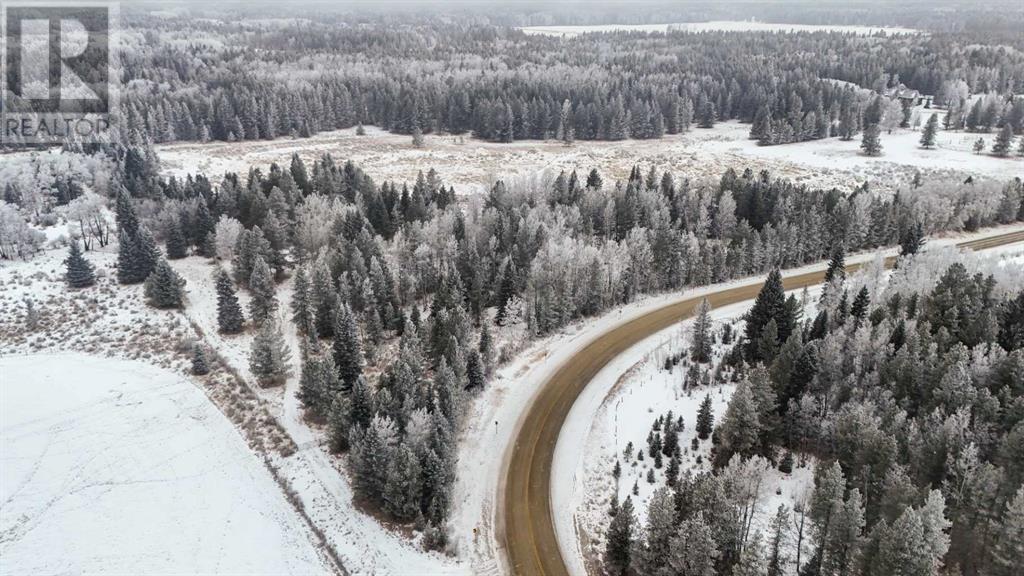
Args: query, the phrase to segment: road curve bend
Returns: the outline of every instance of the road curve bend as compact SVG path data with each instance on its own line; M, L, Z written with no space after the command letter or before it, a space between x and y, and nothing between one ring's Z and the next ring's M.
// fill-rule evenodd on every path
M568 360L542 385L519 426L503 477L504 501L498 519L509 568L512 574L528 576L568 576L568 571L560 551L552 515L550 480L555 446L563 424L575 400L602 368L620 354L645 338L690 316L698 302L705 297L716 308L753 299L761 289L761 283L728 288L672 303L620 324L594 339ZM980 250L1024 241L1024 230L958 243L957 247ZM787 291L823 282L824 270L787 276L783 281ZM867 263L858 263L847 266L848 271L855 271ZM896 258L890 257L884 262L890 268Z

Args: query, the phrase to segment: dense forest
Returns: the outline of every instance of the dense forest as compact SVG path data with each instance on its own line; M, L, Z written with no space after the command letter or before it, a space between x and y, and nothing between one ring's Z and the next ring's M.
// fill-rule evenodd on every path
M1005 576L1018 573L1024 524L1024 411L1024 293L1012 275L942 251L918 255L906 250L890 280L869 271L846 279L841 249L832 257L824 289L817 304L785 296L778 272L773 270L745 319L743 333L733 340L729 324L720 335L710 331L705 307L692 331L686 388L726 380L738 381L721 422L713 430L709 397L699 413L692 444L711 438L714 472L680 472L681 452L690 439L670 413L656 419L643 452L657 458L647 480L664 475L666 484L651 497L644 525L637 525L631 501L612 503L605 562L613 574L784 574L796 567L801 575L981 574ZM758 491L769 465L791 473L796 459L817 461L813 490L774 512L766 533L750 529ZM708 353L713 341L735 343L719 365L712 367Z
M86 152L52 156L82 171L81 185L63 184L43 193L8 184L4 210L64 214L81 232L86 248L118 239L118 280L124 283L145 283L150 304L164 309L185 306L181 280L166 261L194 254L218 260L231 272L216 273L218 322L222 333L255 332L249 368L263 385L280 384L292 364L301 368L302 400L312 420L323 422L333 450L347 453L358 493L397 521L414 523L426 531L428 547L443 547L456 459L456 436L469 399L484 386L496 366L518 349L501 334L511 329L535 337L651 293L701 285L816 261L836 253L900 244L911 253L927 233L972 229L1024 219L1024 186L1019 179L1004 183L915 180L895 195L874 193L865 186L851 193L805 188L762 172L727 170L718 181L693 181L679 175L635 168L627 181L607 182L599 172L561 174L547 182L496 183L488 193L460 202L433 169L410 184L377 183L355 165L324 156L308 166L296 155L289 165L225 176L217 186L204 174L182 180L158 176L158 157L150 149L102 146ZM30 256L33 233L18 216L21 233L4 229L0 246L15 246L18 254ZM76 243L69 258L69 278L87 284L89 272ZM304 335L301 358L288 358L282 330L297 330ZM99 223L106 195L118 213L116 231ZM780 348L791 354L793 323L776 326ZM293 276L294 300L278 303L278 282ZM250 293L249 310L242 310L235 292L240 288ZM279 326L277 310L287 311L291 326Z
M608 140L656 138L733 119L755 124L751 137L773 144L839 136L847 138L867 126L883 122L882 92L902 85L933 97L932 104L954 109L946 127L988 131L1010 125L1016 134L1024 131L1024 101L1012 97L1024 90L1024 58L1021 51L979 42L970 32L939 32L917 35L859 35L823 32L780 33L726 32L645 34L625 32L584 35L568 39L526 33L477 18L452 20L394 15L361 18L327 13L315 20L201 19L130 13L122 51L122 128L125 141L220 140L257 140L286 135L309 136L321 131L370 124L401 134L433 133L467 134L497 142L529 139ZM970 107L983 99L985 103L969 126ZM908 121L898 110L888 117L898 125Z

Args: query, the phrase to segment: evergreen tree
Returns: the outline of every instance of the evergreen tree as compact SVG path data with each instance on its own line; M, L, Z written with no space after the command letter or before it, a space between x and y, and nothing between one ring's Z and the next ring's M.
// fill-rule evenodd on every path
M997 540L993 554L994 576L1011 576L1018 573L1024 563L1024 487L1020 487L1014 497L1007 505L997 531Z
M248 283L251 295L249 306L250 316L255 324L261 325L276 314L278 307L278 303L276 295L276 287L269 267L261 255L256 255L251 275Z
M249 359L250 370L261 385L268 386L282 383L289 373L290 353L279 326L273 319L263 322L252 343Z
M318 350L312 350L306 356L303 362L300 380L300 387L296 395L306 410L316 419L322 419L328 417L334 400L341 391L337 371L332 354L325 354Z
M351 389L356 380L362 375L362 352L358 328L353 314L348 305L343 303L338 307L334 327L335 336L333 346L334 360L338 370L343 389L347 391Z
M611 574L624 575L630 570L631 562L631 553L634 546L634 526L636 521L631 497L627 497L612 520L608 530L604 558L605 566Z
M697 416L696 429L699 439L704 440L710 437L713 427L714 418L712 410L712 401L709 393L707 394L701 404Z
M301 333L316 339L316 331L314 310L311 300L311 288L304 267L299 266L295 274L293 295L291 303L292 320Z
M69 246L68 258L64 262L66 269L65 279L68 285L73 288L82 288L94 285L95 281L95 276L94 267L84 256L77 240L72 240Z
M922 248L925 242L925 237L923 228L920 222L916 222L915 224L909 227L901 234L899 242L900 244L900 255L903 256L915 254Z
M154 270L160 255L152 236L146 229L139 227L135 233L129 233L122 230L119 235L118 260L118 281L122 284L131 284L144 282Z
M767 563L767 576L782 576L785 572L785 567L788 563L788 558L783 554L787 547L787 534L790 517L789 511L784 504L780 504L771 522L771 537L769 544Z
M482 389L486 382L480 354L477 350L470 350L466 358L466 387L469 389Z
M845 265L845 251L841 242L837 242L833 250L824 278L825 283L828 284L837 278L842 282L846 276Z
M921 148L929 149L934 147L938 126L938 113L932 113L925 125L923 129L920 141Z
M395 448L386 470L383 497L385 510L399 521L409 521L415 519L420 512L421 494L421 467L418 459L410 447L406 445L400 445Z
M166 260L161 259L157 264L155 269L145 281L144 292L150 305L159 308L181 308L183 304L183 295L182 288L186 282L170 267Z
M707 298L703 298L694 311L696 316L692 331L691 358L694 362L703 363L710 362L713 348L713 325L710 315L711 307Z
M230 334L241 332L244 321L244 316L236 295L233 283L229 275L222 269L218 269L216 273L217 311L218 328L221 333Z
M973 144L973 150L975 154L981 154L984 150L986 146L984 139L979 137Z
M997 135L992 147L992 154L999 157L1005 157L1009 155L1012 145L1012 141L1014 136L1012 127L1009 123L1005 124Z
M717 112L715 108L715 104L709 99L706 99L702 104L698 113L698 126L701 128L713 128L716 120Z
M166 257L169 259L180 259L187 256L188 244L180 219L176 219L171 223L166 242Z
M715 449L715 462L717 466L724 466L735 453L746 457L752 456L759 445L761 426L758 416L758 410L751 391L749 381L743 380L736 388L730 400L723 419L716 433L718 444Z
M871 124L864 129L862 137L861 148L865 155L870 156L878 156L882 150L882 146L880 142L880 130L878 124Z
M853 302L851 309L851 315L855 320L855 325L859 327L867 315L870 302L870 298L868 290L865 285L858 293Z
M747 314L747 321L745 332L747 343L747 356L753 360L762 359L759 344L764 328L771 320L775 320L777 331L778 341L783 342L789 337L795 323L792 310L787 305L780 271L776 268L769 275L764 285L756 298L753 306Z
M671 539L668 560L669 566L678 574L690 576L716 576L715 566L720 554L712 529L706 520L703 512L697 512L693 517L685 519L678 527L677 534Z
M194 343L192 351L192 357L191 366L192 374L200 376L208 374L210 370L206 356L205 349L200 343Z

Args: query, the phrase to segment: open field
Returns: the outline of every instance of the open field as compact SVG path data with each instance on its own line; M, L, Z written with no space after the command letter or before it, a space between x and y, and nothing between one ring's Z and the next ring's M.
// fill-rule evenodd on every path
M894 27L839 25L820 25L773 23L750 21L709 21L703 22L627 25L623 24L566 26L530 26L521 28L525 34L572 37L582 34L622 31L629 32L677 32L681 31L697 33L718 31L731 32L833 32L859 35L888 34L915 34L920 32L911 28Z
M45 353L1 357L0 398L0 506L0 571L4 574L82 573L139 574L330 574L311 540L311 535L262 463L231 424L198 387L179 374L141 362L70 353Z
M748 138L750 125L724 121L711 129L694 129L683 135L668 135L658 140L578 141L569 147L555 141L518 141L507 145L448 135L427 135L425 148L414 148L410 137L368 127L366 136L356 136L354 129L326 132L308 139L280 139L273 141L178 143L157 146L164 172L181 176L199 171L217 180L227 170L245 175L251 165L265 168L275 162L286 166L293 154L298 153L307 163L328 152L338 161L353 160L376 180L413 181L418 172L435 168L446 183L453 184L459 194L471 194L487 189L495 178L527 178L573 169L583 172L596 167L606 179L625 179L635 164L671 170L680 176L718 178L726 168L768 169L776 176L815 186L853 188L870 179L875 189L893 188L908 182L918 170L926 174L967 174L1004 180L1024 173L1024 161L1018 157L999 158L971 153L971 145L980 135L939 131L936 150L919 149L920 132L908 129L882 135L883 155L870 158L859 153L859 138L846 142L836 139L763 147ZM990 143L994 134L980 136Z

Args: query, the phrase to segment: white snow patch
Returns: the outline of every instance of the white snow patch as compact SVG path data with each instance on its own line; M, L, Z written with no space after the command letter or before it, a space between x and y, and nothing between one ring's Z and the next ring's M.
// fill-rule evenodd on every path
M323 574L331 571L321 560L309 532L270 475L231 424L196 386L180 375L140 362L96 357L73 353L49 353L0 357L0 396L0 502L0 572L5 574L86 573Z

